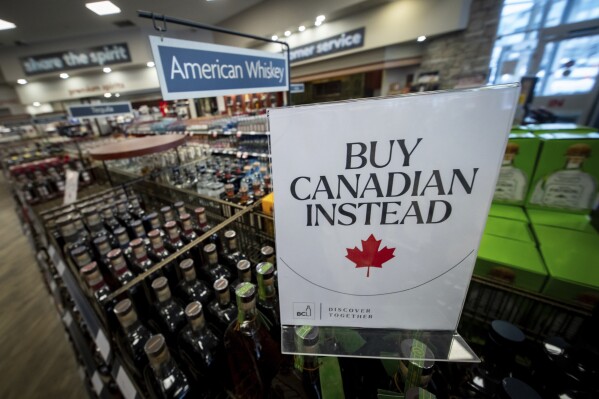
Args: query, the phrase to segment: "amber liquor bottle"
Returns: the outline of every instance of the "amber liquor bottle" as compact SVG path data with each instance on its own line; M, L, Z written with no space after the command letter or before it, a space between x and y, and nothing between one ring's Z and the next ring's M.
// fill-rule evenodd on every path
M263 262L256 266L257 279L258 285L258 298L257 305L260 312L265 318L264 322L266 327L268 328L273 338L280 343L281 335L280 317L278 297L275 285L274 267L271 263Z

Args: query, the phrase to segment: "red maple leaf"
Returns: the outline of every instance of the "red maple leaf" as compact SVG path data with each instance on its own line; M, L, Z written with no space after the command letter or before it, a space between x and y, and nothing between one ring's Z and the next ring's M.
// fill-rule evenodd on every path
M371 267L382 268L382 264L395 257L394 254L395 248L389 248L385 246L379 252L379 248L382 240L377 240L372 233L366 241L362 240L362 251L355 247L352 249L346 248L347 252L346 258L347 258L356 264L356 268L367 267L367 277L369 277L369 272Z

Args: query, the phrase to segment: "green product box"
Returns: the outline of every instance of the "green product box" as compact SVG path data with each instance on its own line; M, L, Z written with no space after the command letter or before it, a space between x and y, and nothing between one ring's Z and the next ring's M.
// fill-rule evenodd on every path
M538 135L543 140L541 152L539 156L526 203L526 207L551 209L584 214L590 212L597 200L599 173L599 133L572 134L568 133L548 133Z
M496 279L523 289L539 293L542 289L548 274L541 257L534 243L525 242L487 234L483 234L474 270L474 274L484 277Z
M535 225L540 225L549 226L579 231L591 234L598 234L597 230L592 226L590 217L587 215L573 213L569 213L550 210L538 209L528 209L527 212L531 223Z
M588 133L597 132L597 129L590 127L579 125L572 123L546 123L544 124L536 124L528 125L520 128L525 128L535 134L554 133L558 132L563 133L583 133L581 134Z
M523 208L519 206L509 205L504 204L492 203L490 208L489 215L498 218L502 218L516 220L523 222L528 222L529 220Z
M523 205L529 188L529 184L530 180L534 174L535 167L541 143L541 140L533 134L528 132L516 132L512 130L507 144L494 195L493 201L499 203L505 203L517 205Z
M529 227L527 222L489 216L486 223L484 234L496 236L529 243L535 244L534 237Z
M599 236L576 231L546 226L532 225L540 245L540 250L545 261L550 276L543 290L543 294L559 300L593 306L599 303Z

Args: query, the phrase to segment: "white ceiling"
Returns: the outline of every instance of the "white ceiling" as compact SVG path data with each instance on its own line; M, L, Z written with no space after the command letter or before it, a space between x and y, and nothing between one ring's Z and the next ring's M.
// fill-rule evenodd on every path
M198 0L112 0L122 11L118 14L100 16L87 9L84 3L96 0L1 0L0 5L0 19L9 21L17 25L16 29L0 30L0 48L8 48L20 43L25 45L30 44L40 44L49 41L80 36L114 32L119 29L114 23L121 21L129 20L137 26L147 26L147 20L143 20L137 17L137 10L144 10L192 20L207 24L216 24L264 0L216 0L212 1Z

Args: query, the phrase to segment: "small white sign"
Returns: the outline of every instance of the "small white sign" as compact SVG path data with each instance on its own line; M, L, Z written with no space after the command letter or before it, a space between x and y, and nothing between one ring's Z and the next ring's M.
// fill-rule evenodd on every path
M512 121L519 90L518 84L469 90L442 92L308 106L273 109L269 111L274 179L277 194L275 203L277 259L282 324L437 330L455 330L470 280Z
M66 205L73 203L77 200L78 185L79 177L79 171L67 170L66 173L64 197L63 204Z

